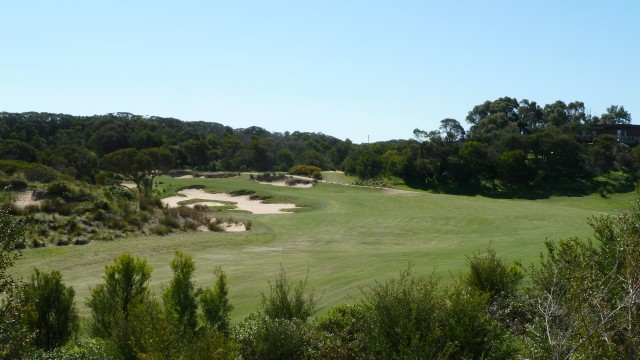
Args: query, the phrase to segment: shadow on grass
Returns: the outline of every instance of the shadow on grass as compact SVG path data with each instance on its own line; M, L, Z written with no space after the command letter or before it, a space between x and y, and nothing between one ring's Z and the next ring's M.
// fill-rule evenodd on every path
M579 179L575 180L565 179L548 180L541 182L508 186L498 181L481 183L465 184L442 183L434 184L427 184L422 181L406 180L405 184L412 189L430 191L437 193L466 196L481 196L499 199L525 199L530 200L545 199L555 196L566 196L575 197L591 195L596 193L605 198L610 194L629 192L636 188L636 181L630 176L619 176L619 174L609 174L588 179Z

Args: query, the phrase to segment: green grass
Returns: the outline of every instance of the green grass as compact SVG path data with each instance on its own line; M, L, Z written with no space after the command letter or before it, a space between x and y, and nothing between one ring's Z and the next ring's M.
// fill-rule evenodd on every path
M347 175L343 172L329 171L323 171L322 174L323 180L329 183L351 184L358 180L359 178Z
M465 270L465 256L492 246L500 256L510 260L520 260L525 264L536 262L547 238L554 240L573 236L588 237L591 233L586 220L592 216L615 212L624 207L636 196L633 192L604 198L597 196L535 200L509 200L424 193L395 193L383 190L330 184L322 184L306 189L257 184L244 176L230 179L183 179L161 178L165 196L171 195L181 188L191 185L203 185L209 191L253 190L259 196L271 196L270 202L293 202L307 208L292 214L267 215L237 214L238 220L252 220L252 231L241 233L175 233L170 235L129 238L86 245L26 250L14 270L16 275L27 276L35 265L44 270L59 269L66 283L75 287L79 304L89 293L88 289L101 281L104 268L114 257L126 251L145 258L153 268L152 286L158 295L171 276L169 262L177 249L192 256L196 262L196 280L199 285L213 285L212 269L220 264L229 276L230 298L235 307L233 318L237 321L255 310L260 302L260 294L268 288L268 279L273 279L282 263L291 279L302 279L309 269L309 287L322 294L321 309L348 301L347 296L359 297L361 286L396 275L411 262L417 274L438 274L445 282ZM82 304L81 314L88 315L86 307Z

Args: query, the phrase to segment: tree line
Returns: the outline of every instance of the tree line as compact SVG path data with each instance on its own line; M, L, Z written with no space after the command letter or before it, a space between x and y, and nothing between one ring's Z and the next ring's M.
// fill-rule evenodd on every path
M631 116L622 106L612 105L600 116L590 115L582 102L556 102L542 106L533 101L504 97L474 106L465 119L469 127L467 131L456 119L443 119L436 130L414 129L412 139L387 141L370 144L357 144L319 133L272 133L260 127L234 129L217 123L181 121L177 119L119 113L90 116L78 116L44 113L0 113L0 159L37 162L86 181L95 182L101 177L100 171L107 169L126 153L128 162L161 168L168 166L206 171L286 171L295 165L307 165L326 170L341 170L366 180L396 178L410 185L451 192L514 192L557 187L561 192L594 191L592 178L616 172L622 183L629 185L640 168L640 151L618 142L612 135L593 136L592 126L598 124L630 124ZM146 151L145 157L137 154Z
M364 178L375 178L381 176L395 176L410 182L425 184L432 189L454 192L472 192L528 191L535 189L557 188L562 192L574 192L589 191L590 180L595 177L617 171L629 186L633 183L633 177L640 168L640 150L618 142L614 136L603 134L593 136L592 126L599 124L630 124L631 116L622 106L610 106L602 116L588 115L582 102L567 103L560 101L541 106L531 101L506 97L476 105L468 114L465 120L470 126L467 131L457 120L448 118L441 121L438 129L429 131L414 129L414 140L381 142L357 148L341 165L344 170Z
M394 278L362 287L360 299L328 309L326 314L314 317L319 297L307 287L307 279L292 281L283 268L262 295L257 311L234 325L230 320L229 283L221 268L212 271L212 286L198 286L192 279L196 264L190 256L177 252L170 264L174 276L158 298L149 289L152 270L145 260L125 253L106 265L102 281L92 288L86 303L91 312L84 333L79 336L79 320L73 288L65 285L59 271L45 272L35 269L30 280L15 280L7 273L19 253L13 250L24 229L20 219L0 210L0 358L5 359L414 359L565 359L573 358L638 359L640 346L640 271L636 264L640 261L640 202L636 201L632 209L620 215L595 218L590 221L595 240L568 239L547 243L537 263L526 269L518 262L506 262L491 249L467 257L467 271L444 286L437 277L413 274L410 267Z

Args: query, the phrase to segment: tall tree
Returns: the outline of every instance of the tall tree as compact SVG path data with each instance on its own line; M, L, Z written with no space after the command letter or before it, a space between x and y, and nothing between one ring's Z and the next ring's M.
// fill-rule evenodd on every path
M606 109L606 113L602 114L599 119L599 123L606 124L631 124L631 116L624 108L624 106L612 105Z
M461 125L456 119L447 118L440 121L440 130L443 135L443 140L448 143L457 141L464 140L465 132L464 128Z
M115 151L104 156L102 160L103 165L112 170L119 173L136 184L141 195L145 197L150 197L152 192L153 180L162 173L170 170L174 165L174 156L170 151L164 148L152 148L140 150L130 148Z

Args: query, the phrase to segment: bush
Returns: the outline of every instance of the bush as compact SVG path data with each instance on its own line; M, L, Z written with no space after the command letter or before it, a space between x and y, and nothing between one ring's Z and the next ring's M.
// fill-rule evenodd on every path
M197 295L195 286L192 277L195 270L195 264L191 256L187 256L177 251L173 260L171 261L170 266L173 272L173 277L168 287L164 293L164 303L165 311L174 330L181 337L192 335L195 331L197 326Z
M262 294L261 311L268 317L274 319L298 319L304 322L315 310L317 300L313 292L305 296L305 289L307 284L308 276L303 280L299 280L294 286L289 280L283 267L281 265L278 275L273 283L269 281L269 294Z
M101 338L114 342L122 355L126 358L135 358L135 354L139 349L143 349L142 343L147 331L159 318L159 306L154 300L148 287L151 275L151 269L147 264L145 260L136 258L126 253L113 260L113 264L105 266L104 282L91 289L87 304L91 312L90 330L92 335Z
M40 349L49 350L62 346L77 332L79 318L74 302L75 291L70 287L65 286L58 270L46 274L35 268L26 289L26 298L25 321L36 335L35 343Z
M211 231L216 232L223 232L225 231L225 227L218 223L214 222L211 222L207 224L207 228Z
M135 196L132 190L122 186L116 185L110 185L103 189L104 196L108 198L106 199L121 198L129 200L133 200Z
M294 175L312 177L317 179L321 179L322 177L321 173L322 169L318 167L309 165L295 165L289 170L289 174Z
M60 181L52 183L47 187L47 192L50 197L59 197L65 199L69 199L73 197L74 191L68 183Z
M321 346L313 357L319 359L370 359L374 357L366 343L366 320L368 315L365 308L361 305L340 305L329 310L327 314L317 321L317 329L324 334L324 339L320 342Z
M157 225L150 227L149 230L151 234L162 236L166 235L172 232L171 228L168 227L163 225Z
M121 360L122 356L118 352L117 348L113 344L97 338L92 338L90 339L84 339L71 342L64 346L56 349L50 352L45 352L41 351L30 355L25 359L32 360Z
M211 328L224 334L228 334L231 328L230 321L230 313L233 308L228 299L228 293L226 273L219 267L214 272L217 278L214 289L209 288L201 289L199 299L204 322Z
M166 215L160 219L159 222L162 225L175 229L180 228L180 222L178 218L170 215Z
M14 175L9 179L8 184L9 187L10 185L10 189L19 191L24 190L28 187L28 183L27 182L22 176L18 175Z
M383 283L376 283L363 291L363 305L367 310L367 331L365 332L367 345L380 358L388 359L395 358L443 358L448 357L450 350L441 337L442 315L446 309L444 299L439 293L438 281L433 278L422 279L413 277L409 269L401 273L399 279L392 279Z
M48 183L52 181L68 178L68 177L49 167L36 163L31 163L15 160L0 160L0 172L1 172L7 175L22 174L26 177L28 181L38 181L44 183Z
M54 198L52 199L47 199L41 203L40 209L44 212L49 213L57 213L61 215L65 215L66 216L71 215L72 211L72 206L64 200L60 198Z
M184 231L195 231L199 228L200 224L192 220L186 219L188 220L185 220L182 226Z
M114 186L118 184L121 180L117 175L111 172L103 171L99 171L99 172L95 174L95 182L100 185L107 185Z
M308 325L303 321L299 319L273 319L263 314L254 314L238 325L234 332L233 337L241 346L241 355L243 359L249 360L253 359L260 360L300 359L304 358L305 351L312 346L312 338L309 334L310 330Z
M40 165L38 166L33 166L25 169L23 173L27 180L32 182L49 183L61 179L61 174L57 171L51 168L44 166Z

